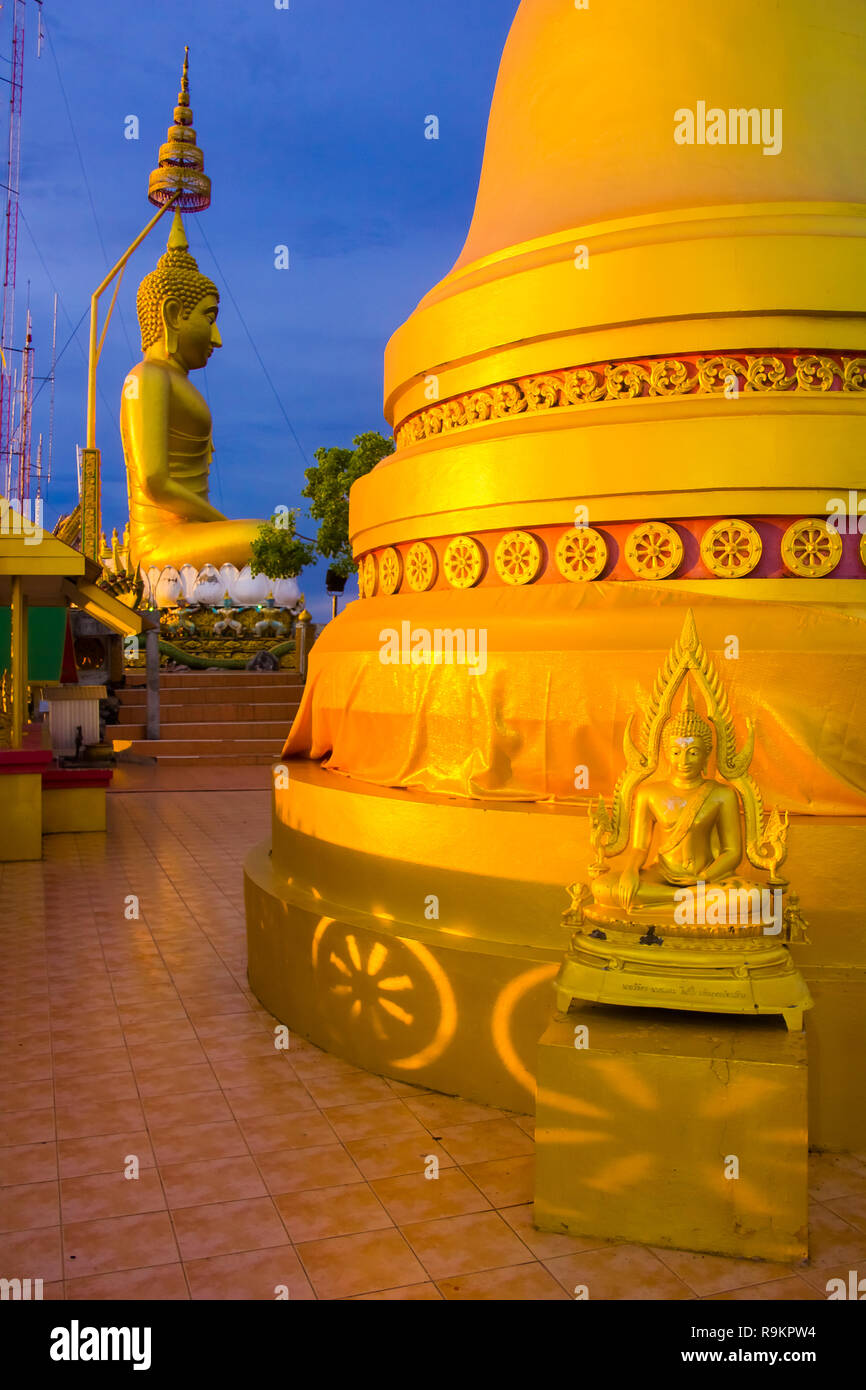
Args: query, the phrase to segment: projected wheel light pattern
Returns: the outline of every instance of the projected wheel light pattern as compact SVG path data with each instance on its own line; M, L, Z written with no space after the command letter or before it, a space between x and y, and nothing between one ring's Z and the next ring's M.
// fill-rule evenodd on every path
M373 939L329 918L321 918L312 941L312 959L322 997L329 999L331 1023L339 1033L364 1033L377 1052L382 1065L414 1072L434 1062L443 1054L456 1031L457 1007L450 983L434 956L420 943L402 938Z
M605 1106L565 1092L538 1089L537 1106L547 1122L535 1130L536 1145L569 1146L577 1151L575 1161L581 1164L582 1182L591 1194L615 1194L632 1189L642 1193L655 1174L658 1161L650 1143L642 1149L639 1140L623 1140L622 1113L633 1116L633 1135L639 1136L649 1117L667 1113L673 1126L680 1121L677 1096L647 1081L639 1060L627 1057L593 1056L591 1049L581 1054L585 1066L600 1074L609 1100ZM536 1082L513 1041L522 1030L517 1026L516 1014L538 989L548 990L557 966L546 964L531 968L508 982L497 998L491 1022L494 1045L506 1069L534 1097ZM727 1184L719 1157L713 1152L705 1158L693 1157L695 1184L712 1193L736 1187L736 1209L745 1220L767 1220L772 1214L771 1187L760 1187L743 1174L737 1184ZM762 1163L783 1182L790 1166L790 1144L799 1138L787 1130L764 1127L762 1134ZM755 1078L738 1084L736 1107L739 1111L751 1111L756 1127L782 1081ZM720 1111L729 1115L732 1102L726 1084L709 1087L698 1111L712 1121ZM592 1220L594 1197L585 1208L586 1220Z
M517 1008L530 991L538 987L546 986L552 995L550 985L559 967L554 963L546 963L517 976L504 987L497 998L493 1013L491 1024L495 1048L504 1065L513 1078L526 1089L531 1098L535 1093L535 1078L520 1057L514 1044L512 1024Z

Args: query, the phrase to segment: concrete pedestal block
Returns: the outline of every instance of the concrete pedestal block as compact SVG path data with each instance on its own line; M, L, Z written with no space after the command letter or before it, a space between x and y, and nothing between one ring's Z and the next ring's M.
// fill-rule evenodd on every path
M537 1162L535 1220L540 1229L741 1257L794 1262L807 1257L807 1073L805 1033L787 1033L782 1020L632 1009L586 1004L554 1018L539 1042L536 1135Z
M42 775L51 760L51 754L34 747L26 747L19 750L0 750L0 862L9 862L40 859L42 855Z
M2 805L0 809L0 862L9 862L40 859L42 855L42 798L41 775L37 774L7 774L2 781Z
M112 769L92 768L51 768L43 774L42 817L43 834L93 832L104 832L106 828L106 793L113 775Z
M106 791L101 787L71 788L67 790L45 787L43 791L43 834L94 832L104 832L106 828Z

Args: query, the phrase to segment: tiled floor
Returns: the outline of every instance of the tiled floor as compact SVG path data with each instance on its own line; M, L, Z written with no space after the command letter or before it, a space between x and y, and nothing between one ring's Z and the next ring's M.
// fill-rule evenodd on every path
M828 1278L866 1267L866 1157L815 1157L813 1165L812 1259L799 1269L538 1233L531 1225L532 1121L370 1076L294 1038L288 1053L274 1050L273 1021L246 988L241 863L246 848L269 830L267 780L256 767L231 780L217 767L203 776L131 771L111 797L109 835L49 837L44 863L0 865L0 1184L0 1277L43 1278L46 1297L93 1299L567 1299L583 1284L593 1299L823 1299ZM439 1161L438 1179L426 1178L431 1156Z

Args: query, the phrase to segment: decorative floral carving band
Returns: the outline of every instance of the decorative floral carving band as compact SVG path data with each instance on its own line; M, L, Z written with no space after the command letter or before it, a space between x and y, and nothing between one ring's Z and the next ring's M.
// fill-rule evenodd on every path
M492 419L635 398L790 392L816 395L837 391L866 394L866 357L807 353L781 353L760 355L743 354L649 359L589 365L506 381L439 402L406 418L396 430L395 438L398 449L438 435Z
M564 529L544 528L544 541L530 531L514 530L502 535L459 535L442 542L441 571L449 588L465 589L497 579L508 585L531 585L546 569L558 578L572 583L589 582L614 569L618 583L629 576L616 566L619 555L635 580L663 580L678 574L686 557L682 536L675 527L659 519L599 530L589 525ZM764 549L759 531L748 519L725 518L702 524L696 535L703 571L694 572L694 561L687 561L693 578L739 579L755 572ZM441 569L436 548L428 541L417 541L403 554L393 545L377 555L369 551L358 564L360 598L411 591L421 593L433 587ZM792 577L818 580L835 572L843 557L843 538L825 517L792 520L775 544L776 554L771 572L783 571ZM849 547L866 569L866 534L856 536L859 544Z

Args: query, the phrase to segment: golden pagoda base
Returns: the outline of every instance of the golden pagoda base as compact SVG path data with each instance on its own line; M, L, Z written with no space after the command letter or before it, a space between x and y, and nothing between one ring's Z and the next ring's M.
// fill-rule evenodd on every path
M250 986L260 1000L290 1030L360 1067L386 1076L520 1113L533 1113L538 1040L546 1028L554 1001L552 983L572 935L560 923L567 900L562 887L591 856L585 806L471 801L378 787L329 773L306 759L289 759L287 785L274 791L272 838L253 848L245 863L245 882ZM834 1151L866 1148L866 1073L853 1064L863 1053L866 1010L866 939L862 914L862 865L866 857L866 821L858 817L791 817L786 873L797 885L811 941L790 949L815 1001L807 1032L811 1064L810 1127L812 1146ZM706 1032L739 1024L702 1014L693 1024ZM628 1011L638 1027L641 1010Z
M807 1067L805 1034L785 1032L779 1022L584 1005L550 1024L538 1044L535 1224L545 1230L746 1258L791 1262L807 1258Z
M662 926L654 944L640 944L636 932L612 928L608 915L604 916L604 939L595 939L585 932L576 932L554 983L558 1010L565 1014L574 999L612 1004L717 1013L782 1015L790 1031L802 1030L804 1011L812 1007L812 999L785 946L762 936L744 936L739 939L666 938Z

